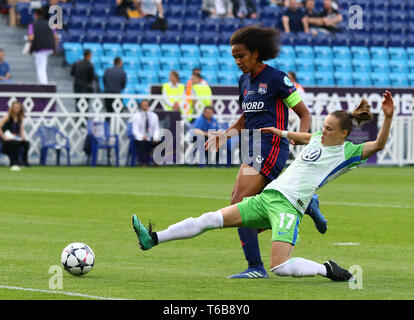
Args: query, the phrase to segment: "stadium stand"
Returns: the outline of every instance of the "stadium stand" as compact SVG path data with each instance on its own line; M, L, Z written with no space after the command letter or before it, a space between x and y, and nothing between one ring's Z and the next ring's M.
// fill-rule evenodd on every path
M126 19L115 15L115 0L93 0L62 3L67 29L62 34L65 61L69 66L81 57L83 49L88 48L94 52L94 63L97 70L107 67L110 59L117 55L124 57L125 65L131 75L135 71L136 75L129 78L134 81L129 87L134 88L166 79L167 71L174 69L184 78L189 78L192 67L201 67L205 76L214 85L237 85L237 77L240 73L232 60L229 44L230 35L239 27L259 22L266 26L281 28L281 17L283 9L276 6L268 6L268 0L255 0L259 19L239 19L235 18L213 19L203 16L201 9L201 0L162 0L169 29L165 32L150 30L154 19ZM274 61L267 61L269 65L275 66L286 72L295 70L303 86L323 85L330 86L359 86L363 84L377 86L387 85L409 86L413 73L413 65L409 63L414 56L414 21L414 1L364 0L337 0L339 11L345 19L340 25L342 32L334 34L319 34L315 36L306 33L290 34L282 34L283 49L279 57ZM352 5L360 5L364 11L363 30L353 29L348 25L348 8ZM31 18L27 5L20 2L17 9L20 14L21 23L29 23ZM324 0L316 0L316 11L322 10ZM386 76L379 79L378 75L384 73L396 74L391 77ZM142 75L142 70L151 71L152 75ZM118 49L110 52L109 47ZM361 73L368 73L363 78ZM314 72L313 77L308 74Z

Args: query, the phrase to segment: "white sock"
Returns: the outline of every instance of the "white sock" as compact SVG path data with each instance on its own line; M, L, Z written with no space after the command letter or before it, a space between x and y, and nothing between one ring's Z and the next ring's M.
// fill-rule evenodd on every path
M191 217L168 227L167 229L156 233L158 238L158 244L168 241L174 240L191 238L199 235L203 233L208 230L220 228L223 228L223 216L220 210L218 211L205 213L196 219Z
M317 263L312 261L301 258L292 258L284 263L271 269L271 271L277 275L282 276L304 277L313 276L319 275L326 276L326 267L322 264Z

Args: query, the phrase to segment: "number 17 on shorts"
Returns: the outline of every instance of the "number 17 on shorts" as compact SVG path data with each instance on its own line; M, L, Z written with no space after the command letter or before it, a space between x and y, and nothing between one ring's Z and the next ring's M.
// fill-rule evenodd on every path
M277 214L279 222L277 226L273 226L273 230L272 241L281 241L290 243L294 245L298 240L299 225L301 220L300 214L284 213L282 212Z

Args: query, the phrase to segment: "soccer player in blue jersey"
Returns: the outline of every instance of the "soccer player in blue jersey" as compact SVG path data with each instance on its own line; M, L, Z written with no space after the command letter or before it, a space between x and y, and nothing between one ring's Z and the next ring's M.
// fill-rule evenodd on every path
M242 129L252 130L267 127L275 127L281 130L287 130L289 109L293 109L300 119L300 132L309 132L311 117L308 110L287 74L264 63L264 61L276 58L280 50L280 34L278 30L271 28L263 28L257 25L251 25L239 29L232 35L230 42L233 56L237 65L243 73L239 81L239 101L243 111L239 119L225 132L218 132L212 135L205 145L209 148L217 148L233 135L240 133ZM260 193L267 184L277 178L283 169L289 156L289 140L270 134L262 134L260 154L253 154L254 162L242 163L231 195L231 205L240 202L245 197L252 196ZM261 259L257 234L259 230L248 228L238 228L239 235L248 265L248 269L238 274L229 277L233 278L268 278L267 274ZM323 234L326 230L326 220L319 211L318 200L315 194L307 212L313 219L318 229ZM254 168L257 174L250 174ZM249 153L254 153L253 146Z

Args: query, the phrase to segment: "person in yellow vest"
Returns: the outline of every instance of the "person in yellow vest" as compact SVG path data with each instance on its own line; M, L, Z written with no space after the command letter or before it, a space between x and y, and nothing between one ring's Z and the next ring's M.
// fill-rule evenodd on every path
M169 82L163 84L162 89L163 100L162 103L164 108L169 111L180 111L182 114L182 110L185 98L185 85L180 82L180 78L177 72L173 70L169 75Z
M204 97L201 99L193 99L192 104L194 110L194 106L195 107L203 109L208 106L212 106L212 102L211 98L212 94L212 91L209 85L204 82L202 77L201 74L193 74L192 79L192 96L199 97Z

